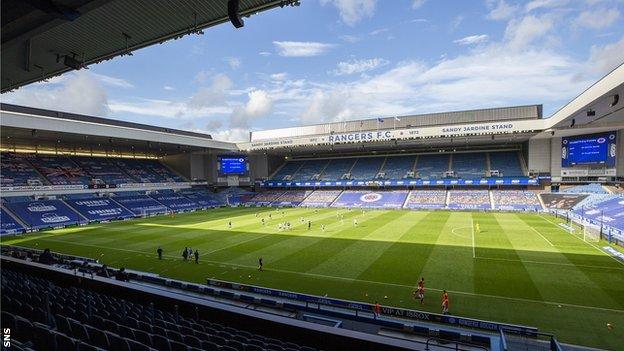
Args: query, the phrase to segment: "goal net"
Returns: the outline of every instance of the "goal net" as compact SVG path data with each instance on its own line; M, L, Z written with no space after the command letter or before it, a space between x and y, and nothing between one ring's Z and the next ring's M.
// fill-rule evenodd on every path
M583 238L585 241L592 242L597 242L600 240L601 236L601 230L600 226L595 225L591 224L585 224L583 227Z

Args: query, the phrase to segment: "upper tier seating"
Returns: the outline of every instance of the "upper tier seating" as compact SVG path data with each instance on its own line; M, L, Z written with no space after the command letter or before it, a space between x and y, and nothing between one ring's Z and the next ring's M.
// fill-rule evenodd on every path
M0 235L9 234L15 234L24 232L25 228L3 208L0 208Z
M427 155L419 155L416 165L419 178L426 179L437 179L444 178L444 172L449 171L449 154L431 154Z
M385 173L384 179L402 179L406 177L408 172L414 171L413 170L416 159L416 156L388 156L381 172Z
M326 181L331 181L340 180L344 174L348 173L352 167L355 161L355 158L345 158L343 159L330 159L329 163L323 172L320 179Z
M82 168L67 157L63 156L38 155L29 159L31 163L39 172L45 176L52 185L88 185L92 182L90 178L83 168Z
M318 207L326 207L330 205L342 192L341 190L316 190L306 197L306 198L301 204L301 206Z
M312 179L315 175L320 174L328 163L328 160L311 160L305 162L293 177L293 180L298 180L307 181Z
M168 208L154 199L146 195L124 195L120 196L115 196L113 199L132 212L137 216L142 215L149 215L166 213L169 211Z
M185 182L186 180L182 177L171 170L162 164L158 161L154 160L140 160L139 163L143 165L143 166L159 176L160 179L165 182Z
M436 209L440 209L445 208L446 204L446 190L414 190L410 192L410 193L405 203L404 208L415 208Z
M27 159L35 157L32 155L26 154L2 153L1 158L0 185L4 187L7 186L27 186L33 184L48 184L46 180L38 173Z
M136 181L107 159L106 158L92 157L75 157L72 159L83 168L88 173L94 178L99 179L108 184L114 184L135 183Z
M601 194L608 194L608 193L600 184L594 183L589 183L591 184L575 186L563 189L560 190L561 193L578 193Z
M351 170L351 179L358 180L367 180L374 179L379 172L384 162L385 158L383 157L361 157L357 159L355 164Z
M275 201L286 192L282 190L269 190L267 191L260 192L247 201L248 202L253 204L262 205L269 205Z
M10 203L4 205L23 222L33 229L39 229L83 223L87 221L82 218L61 200L44 200L40 201L34 201Z
M198 351L202 350L221 351L315 351L315 349L226 326L205 315L190 317L178 312L172 307L167 310L148 306L149 294L144 302L138 303L91 290L58 285L49 280L3 268L1 272L2 304L2 328L10 328L14 345L27 345L36 351L100 351L104 350L127 351ZM45 305L49 300L49 308Z
M493 190L492 193L494 204L494 209L503 210L514 210L535 211L543 209L535 192L529 191L503 190Z
M447 205L449 209L490 209L491 207L489 193L487 190L450 190L449 193L448 205Z
M526 175L523 173L518 152L514 151L506 151L502 152L489 152L490 162L490 170L498 170L503 176L508 177L521 177Z
M285 177L290 176L291 178L304 163L306 161L290 161L288 162L287 162L275 173L271 179L280 181L281 180L286 180Z
M452 155L452 169L458 178L471 179L484 177L487 169L486 158L486 153L457 153Z

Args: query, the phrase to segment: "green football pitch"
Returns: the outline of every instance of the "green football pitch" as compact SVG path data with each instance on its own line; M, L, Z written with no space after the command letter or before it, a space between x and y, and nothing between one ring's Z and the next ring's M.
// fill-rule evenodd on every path
M624 337L624 264L600 250L606 242L590 243L584 241L579 229L573 234L560 227L556 218L546 215L513 213L428 211L318 209L223 208L197 212L75 227L4 239L2 243L37 248L94 258L111 266L154 272L162 276L201 283L212 278L345 299L439 312L442 288L449 291L451 313L456 315L538 327L542 331L555 333L560 341L610 349L622 349ZM424 307L412 299L412 292L420 276L425 278L427 288ZM181 250L187 246L200 251L200 265L182 261ZM290 230L280 231L277 224L287 220L293 225ZM159 245L164 249L164 261L156 260L156 250ZM264 258L264 272L257 271L258 257ZM313 222L310 231L300 218ZM615 328L606 328L610 322Z

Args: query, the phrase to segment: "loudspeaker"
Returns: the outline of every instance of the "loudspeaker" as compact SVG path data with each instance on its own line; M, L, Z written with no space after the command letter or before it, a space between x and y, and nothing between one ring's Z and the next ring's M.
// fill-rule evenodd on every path
M613 97L612 101L610 105L610 107L612 107L618 104L619 100L619 94L615 94L614 96L613 94Z
M236 28L240 28L244 26L244 22L242 18L240 16L238 12L239 10L239 0L228 0L228 16L231 22L234 26Z

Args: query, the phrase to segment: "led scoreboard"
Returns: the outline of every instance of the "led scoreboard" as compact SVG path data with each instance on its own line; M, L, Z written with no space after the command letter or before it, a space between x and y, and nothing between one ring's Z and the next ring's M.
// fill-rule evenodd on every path
M248 173L248 162L246 156L238 155L222 155L218 157L218 172L223 175L243 175Z
M562 138L562 147L561 151L562 163L562 167L570 167L578 165L598 165L615 166L616 154L617 147L616 142L616 132L610 132L598 134L584 135L566 137Z

